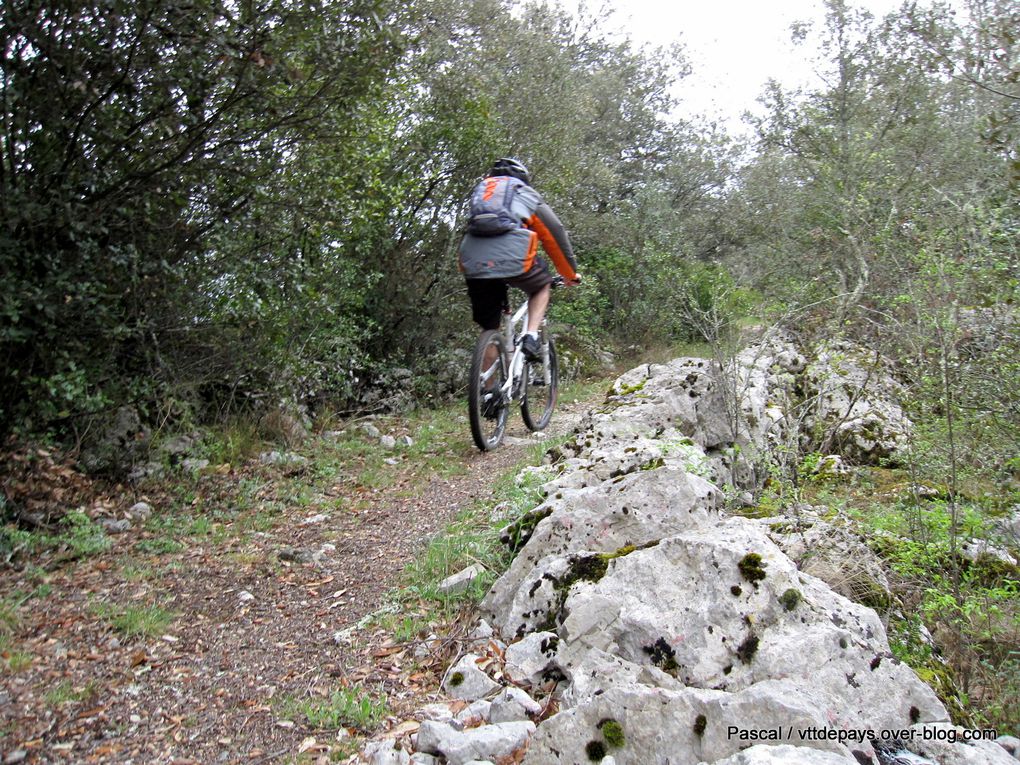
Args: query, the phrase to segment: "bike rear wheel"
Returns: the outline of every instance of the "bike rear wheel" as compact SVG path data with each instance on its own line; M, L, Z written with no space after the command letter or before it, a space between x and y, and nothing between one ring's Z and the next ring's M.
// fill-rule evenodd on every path
M495 330L486 330L480 337L473 355L469 379L469 416L473 440L480 450L487 451L496 448L502 440L509 415L509 401L501 400L501 389L507 379L505 341L501 333Z
M558 365L555 347L553 340L547 339L547 352L542 348L542 356L539 360L527 362L524 381L524 391L521 414L525 424L531 431L537 431L546 427L551 419L558 395Z

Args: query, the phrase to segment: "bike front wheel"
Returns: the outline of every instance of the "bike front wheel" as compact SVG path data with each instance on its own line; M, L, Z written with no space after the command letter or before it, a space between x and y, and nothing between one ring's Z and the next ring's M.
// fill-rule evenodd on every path
M509 402L503 399L502 389L507 379L505 340L500 332L487 329L480 337L473 355L469 379L469 414L472 436L479 450L486 451L496 448L502 440L509 415Z
M528 362L525 369L524 390L521 413L525 424L531 431L538 431L546 427L551 419L558 395L558 362L554 343L552 339L547 339L547 347L542 348L541 357L537 360Z

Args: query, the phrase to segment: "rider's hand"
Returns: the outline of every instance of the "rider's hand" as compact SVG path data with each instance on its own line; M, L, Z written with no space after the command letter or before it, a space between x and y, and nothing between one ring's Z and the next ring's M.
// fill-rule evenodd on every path
M581 274L575 273L574 279L565 280L565 283L569 286L577 286L581 284Z

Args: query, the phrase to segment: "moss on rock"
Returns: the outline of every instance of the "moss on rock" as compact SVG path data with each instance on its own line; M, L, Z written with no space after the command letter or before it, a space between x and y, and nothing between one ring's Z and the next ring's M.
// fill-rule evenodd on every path
M745 579L753 584L765 579L766 575L765 569L767 565L762 559L760 554L751 552L745 555L738 563L738 568Z

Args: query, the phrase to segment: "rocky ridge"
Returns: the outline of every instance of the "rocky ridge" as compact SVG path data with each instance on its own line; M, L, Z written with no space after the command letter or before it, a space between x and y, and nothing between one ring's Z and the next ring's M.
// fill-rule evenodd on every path
M775 446L806 438L859 462L893 457L911 425L896 402L897 387L881 358L863 349L832 343L810 363L788 337L772 337L742 352L727 370L704 359L685 358L631 370L616 381L603 406L591 412L573 439L545 464L544 502L506 529L504 539L517 556L485 598L477 649L448 671L443 690L472 706L422 721L409 753L385 740L365 754L371 763L486 762L626 764L907 763L942 765L1015 762L1003 742L966 740L972 733L953 727L937 695L891 653L882 622L870 606L887 593L882 571L866 547L804 508L795 518L750 519L724 511L758 487ZM488 696L521 693L516 713L494 717ZM559 711L550 716L533 700L551 689Z

